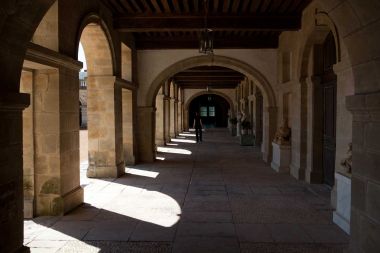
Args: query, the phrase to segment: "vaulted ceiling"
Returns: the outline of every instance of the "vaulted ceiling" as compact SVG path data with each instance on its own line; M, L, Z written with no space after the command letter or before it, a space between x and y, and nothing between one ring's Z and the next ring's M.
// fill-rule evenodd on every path
M277 48L279 35L283 31L297 30L301 28L301 16L303 10L312 0L191 0L103 0L114 13L114 27L121 32L134 33L137 49L195 49L199 47L199 36L201 31L205 26L206 4L208 13L207 26L214 31L214 48Z

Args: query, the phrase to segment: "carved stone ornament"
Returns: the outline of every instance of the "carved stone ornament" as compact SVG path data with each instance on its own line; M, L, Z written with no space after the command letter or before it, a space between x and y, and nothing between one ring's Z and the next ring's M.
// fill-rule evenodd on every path
M349 143L348 145L348 149L346 154L346 158L342 159L340 164L345 168L347 173L351 173L352 171L352 143Z
M291 130L288 126L288 122L287 119L284 119L282 126L276 131L275 136L273 142L278 144L281 145L290 145Z

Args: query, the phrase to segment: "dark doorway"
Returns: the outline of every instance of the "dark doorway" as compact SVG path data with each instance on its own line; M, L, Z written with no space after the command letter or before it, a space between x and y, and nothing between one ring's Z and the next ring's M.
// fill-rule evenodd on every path
M322 154L323 158L323 182L331 186L335 185L334 184L336 141L336 103L337 77L333 70L333 66L336 62L336 51L334 37L330 31L323 45L323 73L321 77L321 87L323 91L323 150Z
M195 112L199 112L203 123L204 127L208 128L219 127L227 127L228 121L228 111L230 106L226 100L222 97L217 95L211 94L205 94L207 95L202 95L196 98L190 103L189 110L189 126L192 127L194 119Z

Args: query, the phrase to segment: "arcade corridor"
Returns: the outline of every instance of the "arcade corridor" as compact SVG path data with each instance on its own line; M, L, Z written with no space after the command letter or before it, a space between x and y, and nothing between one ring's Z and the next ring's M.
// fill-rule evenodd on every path
M289 175L275 173L271 168L262 161L260 152L256 148L239 146L236 137L231 137L225 129L208 129L204 136L204 143L195 145L193 134L188 132L181 134L165 147L158 147L157 162L141 164L127 168L127 174L120 178L111 180L97 179L89 179L82 175L82 184L85 194L85 204L64 217L42 217L24 221L25 238L24 243L34 252L203 252L311 252L342 252L348 245L348 236L332 223L332 211L329 206L329 190L321 185L311 185L296 180Z

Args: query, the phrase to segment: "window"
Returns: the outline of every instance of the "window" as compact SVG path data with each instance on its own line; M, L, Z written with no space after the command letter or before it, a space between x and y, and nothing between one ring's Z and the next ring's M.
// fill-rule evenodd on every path
M200 116L203 117L207 117L207 107L200 107Z
M215 117L215 107L214 106L210 106L209 109L209 116L211 117Z

